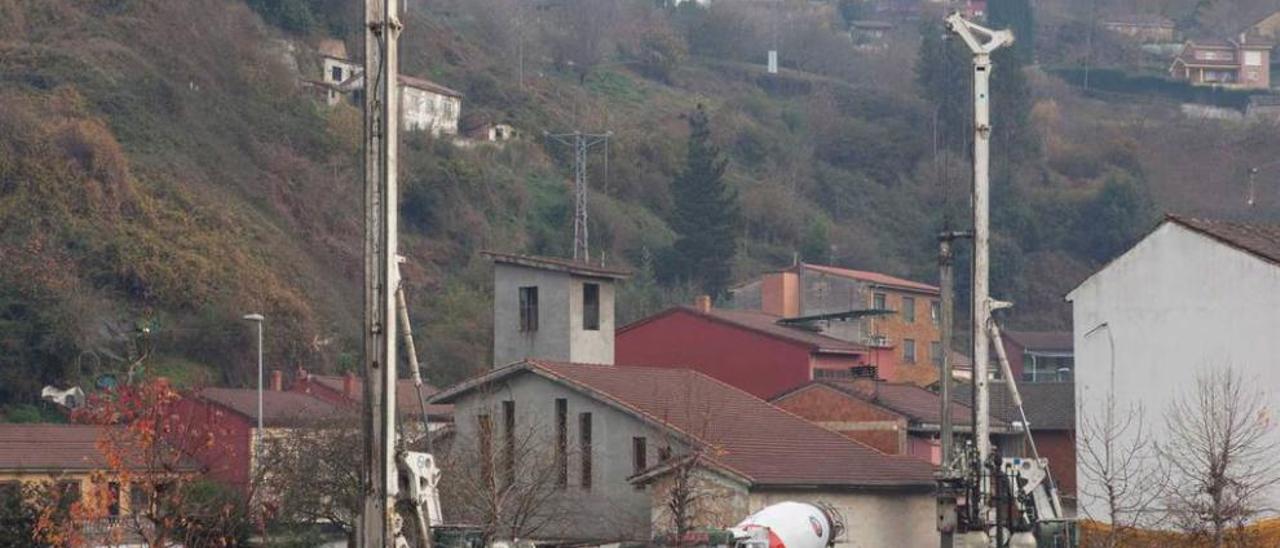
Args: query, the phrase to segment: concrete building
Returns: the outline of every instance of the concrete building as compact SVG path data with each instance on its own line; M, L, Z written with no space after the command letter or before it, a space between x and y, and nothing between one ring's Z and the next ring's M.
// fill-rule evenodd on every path
M786 500L830 503L842 514L848 530L837 546L926 546L938 543L934 522L932 467L919 459L887 455L795 416L737 389L691 370L588 365L529 360L496 370L441 392L433 401L455 404L456 432L453 449L494 458L493 474L500 473L505 451L527 435L536 436L540 446L556 448L553 468L517 469L507 474L547 473L557 478L560 492L545 503L548 511L572 512L572 520L552 517L538 538L568 542L644 541L670 529L665 478L682 466L694 466L707 504L697 507L697 525L728 526L766 505Z
M1015 379L1021 384L1047 382L1071 382L1074 367L1072 333L1068 331L1002 331L1002 341Z
M402 75L399 77L401 97L401 115L403 130L408 131L426 131L436 136L457 134L463 96L460 92L424 79Z
M1174 60L1169 70L1171 77L1199 86L1218 86L1236 89L1269 89L1271 84L1270 73L1270 56L1274 43L1248 39L1245 33L1234 39L1222 40L1187 40L1181 52Z
M732 289L730 307L751 310L759 310L785 319L794 324L805 324L825 335L879 350L874 361L884 379L928 385L936 379L936 371L943 354L939 334L940 307L938 287L884 274L829 266L800 263L785 270L770 273Z
M780 323L782 318L759 311L714 309L709 298L702 298L696 307L675 307L623 327L617 333L617 359L619 364L693 369L762 398L769 398L817 379L849 376L852 368L874 362L875 349L816 333L804 327Z
M1079 416L1100 416L1109 398L1114 398L1117 410L1141 404L1152 439L1167 438L1163 417L1179 395L1195 387L1197 375L1216 368L1234 367L1252 387L1262 389L1273 410L1278 402L1276 387L1280 385L1280 368L1275 367L1280 348L1280 226L1169 216L1134 246L1107 264L1066 295L1073 308L1073 331L1076 365L1076 398ZM1097 509L1098 502L1085 496L1090 490L1086 484L1080 488L1082 507Z
M941 447L939 435L942 418L941 400L938 394L911 384L890 383L870 377L875 374L873 368L867 368L867 377L849 380L817 380L773 398L771 403L815 423L873 447L887 454L912 456L935 465L941 464ZM1022 435L1001 418L997 417L991 422L994 441L1001 447L1010 447ZM954 401L949 407L956 432L972 432L972 408Z
M493 332L494 348L493 365L499 367L529 358L585 363L614 364L614 321L615 283L630 277L628 272L559 259L490 252L484 252L494 262L494 317Z

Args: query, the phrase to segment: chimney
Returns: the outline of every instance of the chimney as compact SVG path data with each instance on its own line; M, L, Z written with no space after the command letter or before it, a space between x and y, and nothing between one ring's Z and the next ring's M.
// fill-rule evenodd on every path
M343 396L350 400L356 400L356 379L354 373L348 372L344 375L343 384Z
M695 298L695 307L700 313L707 314L712 310L712 301L710 295L700 295Z
M796 317L800 315L799 297L799 274L793 270L766 274L763 278L761 285L761 310L766 313L785 318Z
M282 371L272 369L270 377L270 390L279 392L283 391L283 375Z

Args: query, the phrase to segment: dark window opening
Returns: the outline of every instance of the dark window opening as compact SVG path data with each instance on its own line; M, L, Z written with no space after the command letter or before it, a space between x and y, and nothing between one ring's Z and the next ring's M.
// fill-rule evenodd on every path
M882 293L875 293L873 296L873 308L877 310L887 310L886 294Z
M583 285L583 326L584 330L597 331L600 329L600 314L599 291L599 285L594 283L587 283Z
M567 451L568 440L567 435L567 400L562 398L555 399L556 415L556 439L555 454L557 473L557 485L561 487L566 487L568 478Z
M507 485L514 484L515 460L516 460L515 425L515 408L514 401L503 401L502 406L503 410L504 442L503 467L503 478Z
M941 343L938 341L930 342L930 359L934 366L941 366L943 362L943 352Z
M130 496L129 501L131 514L137 514L144 513L148 508L148 499L146 491L141 484L133 483L130 487Z
M538 329L538 287L519 287L519 294L520 328L521 332L532 332Z
M111 517L119 517L121 508L120 501L121 487L119 483L115 482L109 482L107 486L108 506L108 515Z
M911 297L902 297L902 314L903 318L906 323L914 323L916 318L915 303L915 299Z
M343 82L343 68L340 66L333 66L331 69L332 79L336 82L340 83Z
M579 436L581 459L581 473L580 484L583 489L591 489L592 485L593 465L592 456L592 418L591 413L579 413Z
M477 415L478 429L478 448L481 467L481 478L484 485L492 487L494 480L492 466L493 461L492 450L492 424L491 417L486 414Z
M633 437L633 473L639 474L648 468L647 461L647 441L645 437Z
M916 363L916 348L915 341L911 339L904 339L903 344L903 360L907 363Z

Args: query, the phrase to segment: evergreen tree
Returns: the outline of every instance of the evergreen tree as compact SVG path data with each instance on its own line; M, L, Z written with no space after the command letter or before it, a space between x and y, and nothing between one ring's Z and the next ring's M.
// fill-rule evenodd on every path
M988 23L991 28L1012 30L1016 40L1012 46L996 51L992 57L993 62L991 108L993 115L993 157L1002 165L1024 159L1035 154L1037 144L1030 131L1029 118L1033 100L1024 69L1035 62L1035 22L1030 0L991 0L988 4Z
M685 167L672 183L675 212L672 224L677 236L672 256L672 268L680 282L692 283L707 294L719 298L727 290L731 275L732 260L736 252L739 210L736 192L727 185L724 179L727 162L718 146L712 142L708 115L701 104L688 117L691 130Z

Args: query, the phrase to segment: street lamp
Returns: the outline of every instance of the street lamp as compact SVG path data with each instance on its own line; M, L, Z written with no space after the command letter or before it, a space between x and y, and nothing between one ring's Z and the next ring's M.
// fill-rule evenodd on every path
M257 327L258 371L257 396L257 427L255 451L255 457L260 458L261 447L262 443L263 421L263 323L265 318L262 314L252 313L243 316L243 319L249 321L256 323Z

